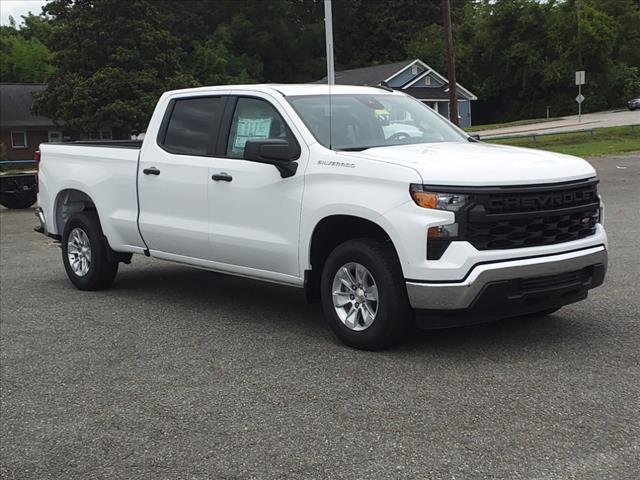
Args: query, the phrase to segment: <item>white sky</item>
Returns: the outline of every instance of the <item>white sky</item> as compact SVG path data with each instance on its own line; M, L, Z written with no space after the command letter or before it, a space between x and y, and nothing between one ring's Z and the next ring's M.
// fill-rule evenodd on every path
M35 15L41 14L41 7L47 3L47 0L0 0L0 24L5 25L9 25L9 16L13 16L18 25L21 23L20 15L26 15L30 11Z

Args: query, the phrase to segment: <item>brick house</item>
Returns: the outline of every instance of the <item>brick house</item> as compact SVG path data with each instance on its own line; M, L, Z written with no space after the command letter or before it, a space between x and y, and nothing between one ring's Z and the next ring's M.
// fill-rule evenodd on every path
M104 128L94 134L87 136L72 131L65 127L64 123L56 122L49 118L38 114L33 111L33 95L46 89L46 84L0 83L0 144L2 144L2 151L6 160L31 160L40 143L93 139L98 140L112 140L112 132L111 128Z

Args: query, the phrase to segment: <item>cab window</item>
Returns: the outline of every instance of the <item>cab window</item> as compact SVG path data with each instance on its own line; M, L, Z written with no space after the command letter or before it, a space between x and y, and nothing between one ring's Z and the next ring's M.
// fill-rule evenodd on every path
M242 97L238 99L230 130L227 146L226 155L233 158L243 158L245 145L249 139L283 139L295 143L296 141L290 130L276 109L268 102L262 99Z

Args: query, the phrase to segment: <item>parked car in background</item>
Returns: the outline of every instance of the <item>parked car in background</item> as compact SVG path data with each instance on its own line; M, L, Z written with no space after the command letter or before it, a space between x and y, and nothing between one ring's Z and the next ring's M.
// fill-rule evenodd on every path
M35 165L35 161L0 161L0 204L11 209L25 209L30 207L36 202L37 198L36 184L37 180L37 172L35 168L28 168Z
M357 348L378 349L400 340L414 321L414 309L424 313L418 317L421 327L432 328L531 314L544 315L586 298L589 290L603 283L607 264L607 243L595 169L580 158L543 151L487 144L476 141L421 102L401 92L369 87L310 85L229 85L167 92L160 98L143 141L43 144L39 172L38 214L42 232L61 241L63 265L71 282L80 290L99 290L112 284L120 262L127 263L137 254L304 289L308 300L321 302L329 326L344 343Z
M633 111L637 109L640 109L640 97L637 97L628 101L628 108Z

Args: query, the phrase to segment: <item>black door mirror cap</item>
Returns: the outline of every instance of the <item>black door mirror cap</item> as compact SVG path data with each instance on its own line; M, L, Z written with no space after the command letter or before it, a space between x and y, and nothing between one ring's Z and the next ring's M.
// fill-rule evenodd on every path
M283 179L292 176L297 172L297 163L294 162L299 158L301 153L298 143L290 144L286 139L250 139L245 143L244 154L244 159L261 163L272 164L277 168Z

